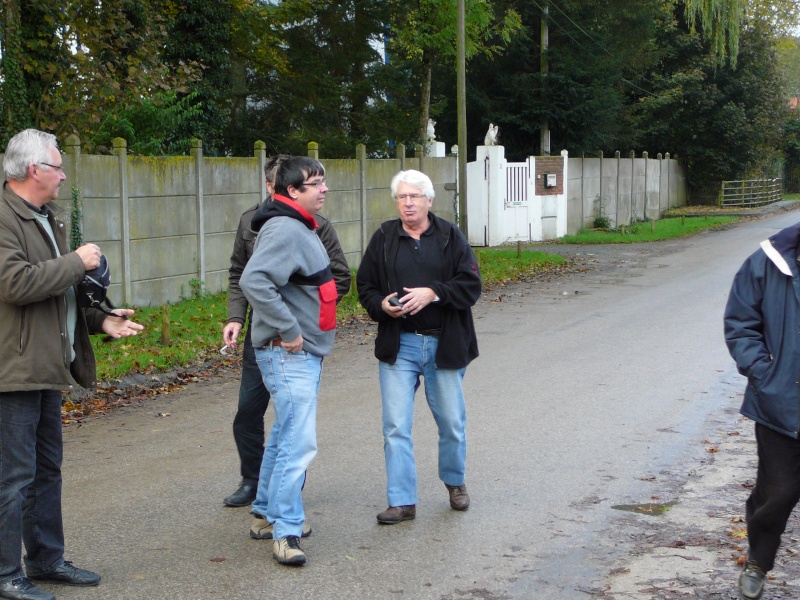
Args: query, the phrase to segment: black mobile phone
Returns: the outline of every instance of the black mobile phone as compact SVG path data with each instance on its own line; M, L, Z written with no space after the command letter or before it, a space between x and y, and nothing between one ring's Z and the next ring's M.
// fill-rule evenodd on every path
M396 296L392 296L388 301L390 305L403 308L403 305Z

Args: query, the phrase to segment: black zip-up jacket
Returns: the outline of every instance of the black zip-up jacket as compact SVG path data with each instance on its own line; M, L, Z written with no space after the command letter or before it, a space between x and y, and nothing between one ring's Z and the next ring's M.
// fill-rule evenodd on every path
M437 368L448 369L458 369L466 367L479 354L471 308L479 299L481 292L481 281L478 263L465 237L455 226L429 212L429 216L435 226L434 238L441 254L441 274L439 279L430 282L426 287L430 287L440 299L443 323L435 360ZM378 323L378 333L375 343L375 356L384 363L395 364L399 349L401 326L400 319L389 316L381 307L383 298L400 288L391 278L399 246L401 223L400 218L383 223L371 238L357 272L357 284L360 302L372 319Z

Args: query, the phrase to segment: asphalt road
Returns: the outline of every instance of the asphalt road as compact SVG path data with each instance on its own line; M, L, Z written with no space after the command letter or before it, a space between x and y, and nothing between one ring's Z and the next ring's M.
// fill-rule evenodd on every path
M271 557L271 544L248 538L249 510L224 508L221 501L238 483L238 464L230 429L236 403L237 381L232 374L65 428L64 501L68 559L104 575L98 589L45 587L64 599L195 599L238 598L385 599L473 599L588 598L610 572L631 561L630 514L614 506L680 499L680 476L703 459L703 442L721 412L732 413L740 400L730 389L743 389L722 341L722 313L733 273L763 238L796 221L800 214L791 212L680 241L592 250L544 246L545 251L578 253L579 272L495 289L482 299L475 312L481 355L468 369L465 385L468 404L468 485L473 505L465 514L449 510L446 490L436 475L436 439L432 418L420 393L414 431L421 497L415 521L379 527L374 515L386 507L377 365L372 355L372 327L345 329L325 365L318 420L319 454L310 469L304 500L313 535L302 543L309 561L302 569L278 566Z

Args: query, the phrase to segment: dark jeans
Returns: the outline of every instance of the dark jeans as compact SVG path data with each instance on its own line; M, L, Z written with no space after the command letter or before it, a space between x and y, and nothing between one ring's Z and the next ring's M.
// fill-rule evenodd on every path
M27 552L25 558L26 568L45 572L62 559L64 551L64 538L61 502L61 470L63 453L61 411L62 393L56 390L0 393L0 583L21 575L21 546L23 541Z
M746 503L746 512L750 558L766 571L772 570L782 535L792 511L800 499L800 441L777 432L757 423L755 431L758 450L758 465L756 485L752 491Z
M238 408L233 424L233 433L240 460L242 478L252 483L258 482L264 450L265 439L264 418L270 399L270 395L264 385L261 373L257 364L251 338L250 328L248 327L245 337L243 352L242 371L239 392Z

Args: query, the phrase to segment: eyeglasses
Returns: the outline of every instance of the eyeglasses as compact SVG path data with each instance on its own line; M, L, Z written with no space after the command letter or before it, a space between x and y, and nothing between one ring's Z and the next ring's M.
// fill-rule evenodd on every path
M326 181L323 177L323 179L311 182L303 182L303 184L301 185L307 186L318 187L323 185L327 182Z
M64 172L63 165L55 165L48 163L42 162L38 163L38 164L50 167L55 170L58 171Z
M420 199L425 197L424 194L413 193L415 194L400 194L396 195L396 199L400 201L405 201L409 199L415 202Z

